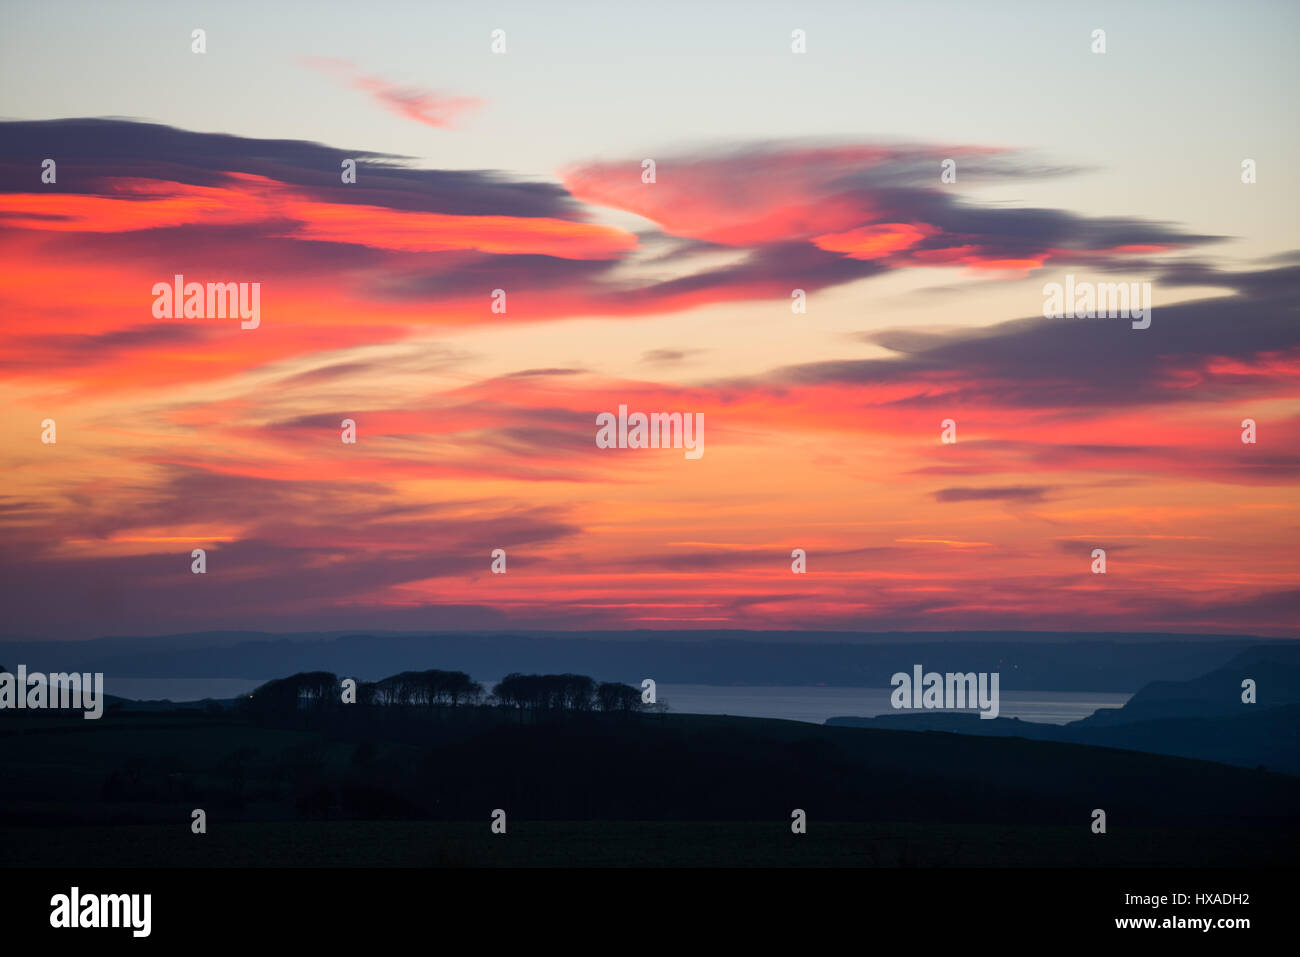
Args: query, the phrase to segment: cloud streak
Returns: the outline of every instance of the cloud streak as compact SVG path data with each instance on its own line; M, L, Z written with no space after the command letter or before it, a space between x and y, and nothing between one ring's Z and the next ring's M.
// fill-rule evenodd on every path
M393 83L381 77L365 74L349 61L331 58L311 57L301 61L305 67L328 75L344 85L367 93L385 109L399 116L430 127L441 128L453 126L457 120L483 106L485 102L479 98L447 94Z

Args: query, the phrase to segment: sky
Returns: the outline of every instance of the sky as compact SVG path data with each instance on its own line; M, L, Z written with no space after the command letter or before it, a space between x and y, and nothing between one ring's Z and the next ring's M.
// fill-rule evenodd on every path
M1296 38L1300 9L1290 3L1017 3L95 4L0 4L0 635L57 639L223 629L1039 629L1296 634L1299 604L1300 379ZM1138 330L1125 318L1044 318L1045 284L1150 283L1151 326ZM703 416L703 451L599 447L597 417L620 409ZM258 323L158 309L156 287L191 281L259 284Z

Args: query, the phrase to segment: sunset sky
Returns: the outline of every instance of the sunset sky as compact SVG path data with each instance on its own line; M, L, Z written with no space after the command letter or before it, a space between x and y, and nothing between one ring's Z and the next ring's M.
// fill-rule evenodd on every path
M1300 370L1296 6L1288 3L1036 5L880 4L567 4L563 16L533 4L75 4L0 4L0 636L70 638L208 630L595 628L1046 629L1295 634L1300 614ZM156 318L152 288L180 273L188 281L261 283L260 326L219 318ZM1044 283L1151 282L1151 328L1116 319L1043 319ZM596 448L597 414L630 411L704 413L704 452ZM207 550L207 574L191 574L191 549ZM1093 548L1107 550L1107 574L1091 573ZM494 548L506 549L508 573L490 573ZM791 573L791 550L807 551L807 574ZM807 54L791 53L792 30L807 31ZM940 443L942 420L956 421L957 443ZM343 419L356 420L357 444L340 441ZM206 29L206 53L191 52L192 29ZM1107 53L1089 51L1096 28L1107 30ZM43 159L56 160L57 182L41 183ZM957 182L940 182L943 160L956 160ZM806 290L806 313L791 311L791 290ZM1242 183L1244 158L1256 160L1258 182ZM1244 418L1257 422L1257 443L1242 443ZM57 443L42 443L44 419L56 420Z

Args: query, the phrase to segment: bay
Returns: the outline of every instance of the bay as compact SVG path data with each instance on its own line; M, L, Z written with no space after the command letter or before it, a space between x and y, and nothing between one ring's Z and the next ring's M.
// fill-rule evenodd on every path
M670 713L720 714L792 720L821 724L829 717L842 716L872 717L895 713L890 704L890 689L813 686L729 686L659 683L656 689L658 700L668 705ZM1088 716L1099 708L1121 708L1132 695L1092 692L1023 691L1002 689L1000 696L1000 717L1060 725ZM221 678L138 678L105 676L105 689L108 694L139 700L193 701L208 698L225 699L247 694L264 682L257 680ZM482 682L490 689L494 681Z

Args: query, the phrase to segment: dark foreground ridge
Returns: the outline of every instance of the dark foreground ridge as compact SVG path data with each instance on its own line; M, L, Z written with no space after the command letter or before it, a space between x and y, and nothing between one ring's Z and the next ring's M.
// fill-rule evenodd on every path
M1038 866L1241 866L1282 863L1292 855L1300 812L1300 778L1197 761L1051 741L821 726L777 720L650 713L631 708L575 709L544 697L491 706L457 703L338 705L330 695L318 703L142 712L117 708L97 722L55 713L11 713L0 718L0 742L6 757L0 776L0 865L29 867L34 846L49 866L619 864L775 864ZM808 835L794 836L789 826L795 808L808 814ZM508 815L508 836L490 832L491 816L499 808ZM191 834L191 811L206 812L207 834ZM1107 834L1091 833L1093 809L1106 811Z

